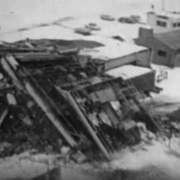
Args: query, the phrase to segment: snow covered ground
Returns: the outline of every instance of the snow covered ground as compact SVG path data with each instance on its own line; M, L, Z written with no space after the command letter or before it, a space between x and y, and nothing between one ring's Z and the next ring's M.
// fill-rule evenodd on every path
M138 28L144 25L138 25L122 24L117 21L118 18L124 15L141 15L143 20L146 21L146 16L145 12L150 11L150 4L137 4L132 7L126 4L119 5L118 3L118 7L114 6L114 11L109 9L107 10L105 6L102 10L84 14L82 13L72 15L71 12L66 14L56 13L56 10L52 11L53 16L47 13L44 14L48 17L43 18L43 14L36 16L38 17L31 17L30 15L28 19L26 16L22 20L20 15L16 16L17 15L8 16L7 18L0 15L1 25L0 36L0 40L9 41L11 42L26 38L59 38L64 39L85 38L82 36L78 35L73 32L75 28L83 27L91 22L96 23L101 29L101 31L94 31L94 35L102 37L111 37L114 35L118 35L123 36L126 40L131 41L132 38L136 38L138 35ZM37 27L38 24L45 23L51 23L56 20L65 18L68 17L73 17L65 21L61 22L60 26L54 25L49 26L45 27ZM106 14L111 14L117 19L113 22L104 21L100 19L100 15L105 13ZM27 28L27 31L17 31L17 29L21 29L23 28ZM113 9L112 5L109 7ZM33 13L35 16L36 12Z
M53 161L55 160L56 156L54 155L39 154L35 155L31 155L31 153L27 152L26 152L19 155L15 155L11 157L8 157L4 159L0 159L0 180L13 179L30 179L40 175L50 170L54 167Z
M49 180L48 175L47 173L54 169L54 168L58 168L60 172L58 177L56 178L59 178L63 180L83 180L85 179L90 180L93 178L94 180L98 180L96 174L94 173L90 173L88 174L84 172L87 172L86 166L84 167L84 171L80 168L75 166L69 165L65 165L60 161L56 158L59 156L55 155L39 154L33 155L29 152L26 152L21 154L12 156L11 157L7 157L4 159L0 159L0 180L17 180L32 179L47 174L47 176L48 177L44 178ZM88 171L91 172L93 171Z
M135 0L131 1L105 0L75 0L77 1L69 0L55 0L51 1L47 0L13 0L15 1L8 0L4 1L4 0L0 2L0 20L2 29L7 30L18 28L24 26L42 22L47 22L56 19L68 16L83 16L89 14L108 12L112 14L119 13L122 11L126 12L133 11L146 11L145 7L150 6L145 3L151 1L147 0ZM121 7L127 4L131 3L135 5L128 6L129 8L124 9Z
M112 0L75 0L77 1L69 0L55 0L51 1L45 0L30 0L32 1L24 0L17 0L11 1L12 0L0 1L0 40L8 38L6 35L4 38L4 33L11 32L15 31L17 29L27 27L31 27L36 24L53 22L52 21L66 17L72 17L76 19L81 19L78 23L78 21L74 21L76 24L83 26L82 22L82 17L88 23L88 17L92 18L91 19L100 14L108 14L112 15L117 18L122 15L137 14L142 15L144 19L146 17L144 13L151 9L150 8L153 1L156 5L157 4L156 8L160 7L158 1L159 0L152 0L154 1L146 0L131 0L126 1ZM117 23L108 23L111 30L117 28ZM58 33L54 30L48 30L49 34L52 34L54 31L54 37L56 34L58 39ZM60 34L64 34L64 31L59 30ZM17 34L15 35L8 34L8 36L17 36ZM71 26L74 24L70 21ZM30 36L33 36L33 31ZM108 32L104 32L105 34Z
M156 101L163 102L176 103L180 102L180 84L179 80L180 74L180 68L178 67L172 69L164 66L152 65L153 69L157 70L156 71L156 74L159 75L162 70L167 72L167 75L168 73L167 79L165 79L158 83L156 83L157 86L163 88L163 91L159 94L152 94L152 95Z
M0 21L1 31L7 31L25 26L43 22L48 22L52 20L68 16L83 16L88 14L105 13L109 13L113 15L118 15L122 13L126 13L127 14L136 12L141 13L146 11L150 6L150 4L154 4L157 9L161 9L162 0L55 0L51 1L47 0L30 0L32 1L26 0L2 0L0 3ZM175 0L167 0L165 5L166 9L173 10L175 9ZM180 5L179 1L176 5L176 10Z
M96 35L101 36L110 36L120 34L125 37L125 39L130 41L133 38L137 37L138 33L138 28L143 25L138 25L120 24L117 20L120 16L127 15L141 15L143 21L146 21L146 12L151 10L151 5L154 4L156 9L161 9L161 0L118 0L75 0L77 1L69 0L55 0L51 1L45 0L15 0L13 1L7 0L0 2L0 40L10 41L14 41L25 38L41 38L45 37L54 38L65 38L71 39L74 37L78 38L83 36L77 35L71 31L74 27L82 27L86 24L90 22L96 22L102 29L101 33L95 32ZM22 32L18 32L15 30L22 28L34 28L37 24L46 23L50 23L56 20L65 18L66 17L74 17L71 19L62 23L66 28L54 26L42 28L37 28L30 31ZM100 20L99 15L101 14L109 14L116 18L116 21L114 22L113 23ZM171 4L170 6L170 0L167 0L166 5L169 9L175 7Z
M158 140L153 140L151 144L142 144L132 149L128 149L124 150L121 154L115 156L115 160L111 162L111 168L117 169L121 169L137 171L142 170L145 168L152 167L159 169L164 175L168 175L172 178L169 180L179 180L180 178L180 173L179 169L180 165L180 142L179 137L177 138L173 138L171 142L171 148L168 147L169 142L166 138L166 140L162 140L156 141ZM145 176L147 178L148 180L148 174L147 177ZM160 179L162 179L161 176Z

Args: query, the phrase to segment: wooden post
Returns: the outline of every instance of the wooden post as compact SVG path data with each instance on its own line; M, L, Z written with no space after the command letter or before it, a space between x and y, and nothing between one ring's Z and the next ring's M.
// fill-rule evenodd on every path
M7 116L9 112L8 108L6 108L3 112L0 117L0 127Z
M62 135L71 147L73 147L77 145L73 138L66 132L66 131L60 123L58 117L56 117L56 116L44 101L38 94L31 84L27 82L25 83L25 87L28 92L35 101L41 108L49 119Z
M110 156L106 149L101 142L97 136L92 128L87 121L84 115L79 108L77 104L71 95L69 93L69 97L68 97L70 101L77 113L80 119L87 129L93 139L101 151L108 160L110 160Z
M165 11L165 0L162 0L162 11Z

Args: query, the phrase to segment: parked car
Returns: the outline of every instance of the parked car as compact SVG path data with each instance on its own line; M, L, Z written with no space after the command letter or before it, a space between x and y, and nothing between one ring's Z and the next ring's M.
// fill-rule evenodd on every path
M124 23L133 24L135 22L129 17L120 17L118 20L119 22Z
M91 30L88 28L76 28L75 31L76 33L84 35L91 35Z
M140 23L141 21L141 16L137 15L131 15L130 17L133 22L136 23Z
M100 16L102 20L113 21L115 20L115 18L109 15L102 15Z
M122 42L125 41L124 38L120 37L122 36L117 35L116 36L112 36L113 39L118 40Z
M97 31L101 29L99 26L98 27L96 23L89 23L89 24L85 26L87 28L91 30L96 30Z

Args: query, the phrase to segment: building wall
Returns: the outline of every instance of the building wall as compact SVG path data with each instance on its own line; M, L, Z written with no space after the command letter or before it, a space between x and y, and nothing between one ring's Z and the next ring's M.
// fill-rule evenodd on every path
M151 51L149 49L136 53L122 57L115 59L110 60L105 62L105 70L107 70L115 68L123 65L135 63L137 65L145 67L150 67L151 55Z
M171 26L168 19L165 19L161 20L160 18L160 21L164 22L168 25L166 27L162 27L157 25L157 20L159 20L159 18L157 18L156 14L152 13L148 13L147 18L147 24L150 25L153 29L155 34L156 33L160 33L170 31L171 27Z
M142 75L135 77L130 79L134 86L141 92L148 92L153 90L155 86L155 72L153 69L152 71Z
M176 30L180 29L180 19L173 19L167 16L157 16L159 15L152 12L151 12L147 14L147 24L151 26L153 29L155 34L156 33L160 33ZM166 27L165 27L158 25L157 26L157 21L158 21L162 22L166 24ZM175 22L177 25L178 26L174 26Z
M180 67L180 53L174 53L174 57L171 57L175 59L174 60L173 63L174 61L173 67Z
M153 37L155 36L151 36L149 37L143 38L139 38L135 40L136 44L147 47L152 49L153 53L152 58L152 62L159 65L163 65L171 67L173 67L174 63L174 51L171 49L166 45L155 38ZM162 52L166 52L165 53L163 56Z
M151 49L148 49L146 50L136 54L136 58L137 62L136 60L136 65L138 65L144 67L150 67L151 63L151 56L152 52Z

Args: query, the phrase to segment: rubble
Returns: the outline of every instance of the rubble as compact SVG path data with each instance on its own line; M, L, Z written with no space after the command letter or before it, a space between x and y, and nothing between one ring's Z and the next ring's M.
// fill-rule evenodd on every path
M150 114L140 101L145 95L136 88L130 80L124 79L122 77L114 78L107 76L105 72L97 68L95 63L89 59L84 61L82 57L78 54L78 45L69 48L69 43L63 41L67 46L61 45L62 41L50 40L29 40L16 42L12 44L7 44L1 48L5 50L1 52L0 70L1 75L0 82L4 83L0 89L1 102L0 129L0 142L9 144L6 146L2 145L0 156L3 157L22 152L28 149L35 149L41 152L53 153L54 152L67 156L66 160L71 159L77 163L81 163L89 159L111 159L112 154L125 146L133 145L142 141L142 123L145 130L143 133L151 132L154 134L162 130L162 126L157 118Z
M87 157L86 159L86 156L79 151L78 152L73 154L72 156L71 154L72 161L73 159L76 163L81 164L86 161Z

